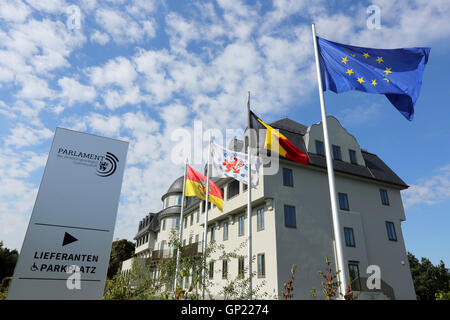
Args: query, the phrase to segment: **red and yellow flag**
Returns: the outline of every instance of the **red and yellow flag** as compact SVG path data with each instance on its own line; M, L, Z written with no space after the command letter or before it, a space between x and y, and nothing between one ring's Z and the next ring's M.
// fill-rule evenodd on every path
M195 196L203 200L206 200L206 187L207 179L206 177L189 166L187 166L187 172L185 186L185 196ZM209 182L209 202L215 204L222 212L224 201L221 189L210 179Z
M274 129L269 125L265 123L260 119L251 111L252 122L254 127L255 122L263 126L266 130L266 136L264 148L276 152L278 149L278 153L282 156L286 158L305 165L308 165L309 161L309 157L294 145L282 134L278 131Z

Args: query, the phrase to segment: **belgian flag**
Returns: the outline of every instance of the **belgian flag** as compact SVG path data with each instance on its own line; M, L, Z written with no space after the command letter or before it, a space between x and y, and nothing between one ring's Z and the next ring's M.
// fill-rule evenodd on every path
M185 187L185 196L195 196L203 200L206 200L206 188L207 178L202 174L198 172L188 165L187 168ZM213 182L209 178L209 201L217 206L221 212L223 208L224 201L221 189Z
M305 165L308 165L309 161L309 157L288 140L286 137L277 130L276 130L269 125L265 123L250 110L250 124L251 128L256 129L266 129L266 136L264 146L265 149L275 152L277 152L282 156L286 158Z

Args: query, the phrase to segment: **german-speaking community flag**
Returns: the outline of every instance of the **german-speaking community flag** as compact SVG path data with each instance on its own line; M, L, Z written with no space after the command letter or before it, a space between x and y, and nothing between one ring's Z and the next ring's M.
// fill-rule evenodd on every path
M185 196L195 196L203 200L206 200L206 188L207 178L202 174L198 172L188 165L185 185ZM215 204L222 212L224 201L221 189L210 179L209 182L209 202Z
M277 152L282 156L286 158L305 165L308 165L309 161L309 157L294 145L282 134L264 122L251 111L250 112L250 124L251 128L256 129L266 129L266 136L264 146L265 149L275 152Z

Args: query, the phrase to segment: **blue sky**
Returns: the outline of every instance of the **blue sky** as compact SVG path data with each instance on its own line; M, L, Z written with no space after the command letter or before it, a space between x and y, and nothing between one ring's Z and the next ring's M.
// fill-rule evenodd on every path
M172 1L135 0L131 1L3 0L0 4L0 237L9 248L20 248L32 209L55 127L60 126L130 141L130 145L116 228L115 237L133 239L138 222L147 212L161 210L160 198L174 179L182 174L182 164L172 162L171 153L177 141L171 139L173 130L182 129L192 131L194 120L201 120L204 129L243 129L246 123L245 112L247 91L252 91L252 109L267 122L287 117L307 125L321 121L311 37L311 22L315 22L318 35L334 41L359 46L386 48L421 46L432 47L413 121L409 123L383 96L351 92L338 95L326 91L325 96L328 114L336 116L358 140L362 148L379 155L410 187L403 195L407 219L402 225L407 249L419 257L425 256L437 264L441 259L450 265L450 238L448 234L450 199L450 115L449 102L450 5L449 1L313 1L295 0L263 1L220 0L214 1ZM368 29L366 8L373 3L381 9L381 29Z

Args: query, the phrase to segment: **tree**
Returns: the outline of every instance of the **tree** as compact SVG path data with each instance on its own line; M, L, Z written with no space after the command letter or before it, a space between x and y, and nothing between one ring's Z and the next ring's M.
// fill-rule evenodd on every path
M151 277L150 268L141 260L137 260L135 259L132 264L131 271L124 275L120 273L115 274L112 279L107 279L103 299L106 300L146 300L158 298L155 294L157 293L158 287L155 280Z
M14 271L15 266L18 258L18 254L17 250L11 250L7 248L3 248L3 243L4 242L0 241L0 283L3 278L12 276Z
M116 241L115 240L112 244L110 259L108 269L107 278L111 280L116 273L117 273L121 266L122 261L126 260L130 258L134 255L135 245L134 243L124 239Z
M443 297L450 292L450 276L449 269L445 267L444 261L440 261L438 265L434 266L428 258L421 258L420 262L412 253L408 252L408 257L409 263L417 298L419 300L435 300L438 293L439 297Z

